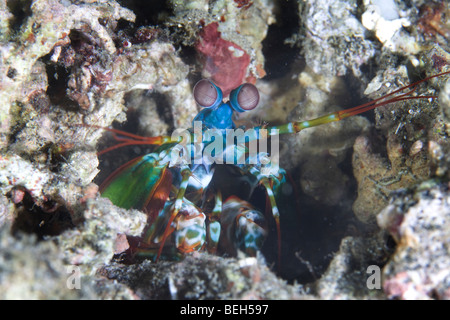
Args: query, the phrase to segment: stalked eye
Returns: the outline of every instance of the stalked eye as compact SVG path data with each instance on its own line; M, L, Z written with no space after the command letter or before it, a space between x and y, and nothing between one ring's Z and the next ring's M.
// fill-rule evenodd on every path
M246 83L231 91L230 96L230 103L234 110L241 112L248 111L254 109L257 105L259 101L259 93L257 88L253 85L249 83Z
M198 81L193 90L194 99L200 106L208 108L215 107L219 105L222 101L223 95L221 90L212 82L206 79Z

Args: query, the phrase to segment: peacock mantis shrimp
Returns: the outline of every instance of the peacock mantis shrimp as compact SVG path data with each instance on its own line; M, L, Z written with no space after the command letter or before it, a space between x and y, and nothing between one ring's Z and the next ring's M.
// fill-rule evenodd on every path
M413 95L419 85L433 78L440 77L450 73L449 71L433 75L394 91L374 100L355 107L330 113L311 120L297 121L275 126L262 125L251 128L237 128L231 115L253 110L259 102L259 92L253 84L245 83L230 92L229 101L224 102L222 90L211 81L206 79L199 81L193 89L193 95L201 110L195 117L191 128L187 130L177 130L170 136L143 137L114 129L103 128L115 134L115 138L119 143L100 152L102 154L121 147L132 145L154 145L158 147L152 152L134 159L115 170L100 186L102 196L110 199L115 205L125 208L143 209L148 214L148 225L142 238L138 239L133 252L157 259L162 258L177 259L190 252L203 250L216 254L219 246L234 255L238 250L253 256L260 250L268 234L268 219L275 221L277 237L278 263L280 262L281 242L281 224L283 219L278 207L277 198L282 186L289 183L285 171L278 166L277 151L278 136L284 134L295 134L305 129L345 119L394 102L418 99L437 99L435 95ZM239 172L236 184L245 183L251 187L246 200L233 195L223 199L224 186L219 183L211 183L215 172L226 164ZM259 185L265 190L268 206L265 214L248 201ZM271 140L271 152L267 150L267 140Z

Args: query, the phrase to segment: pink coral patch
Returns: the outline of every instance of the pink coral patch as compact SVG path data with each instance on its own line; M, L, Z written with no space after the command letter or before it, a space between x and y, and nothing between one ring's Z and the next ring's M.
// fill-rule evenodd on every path
M200 39L196 46L197 51L203 55L204 59L204 74L208 74L211 80L223 90L224 96L228 95L230 91L245 82L245 78L247 73L247 69L250 63L250 56L239 46L234 43L220 38L221 34L218 30L218 23L214 22L205 26L200 36Z

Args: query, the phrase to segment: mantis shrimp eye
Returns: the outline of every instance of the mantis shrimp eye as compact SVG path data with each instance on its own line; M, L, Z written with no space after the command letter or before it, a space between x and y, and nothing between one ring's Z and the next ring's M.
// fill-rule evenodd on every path
M212 82L206 79L198 81L193 90L194 100L201 106L207 108L215 107L222 103L222 99L223 95L221 90Z
M257 88L253 85L249 83L246 83L231 91L230 96L230 103L234 110L241 112L248 111L254 109L257 105L259 101L259 93Z

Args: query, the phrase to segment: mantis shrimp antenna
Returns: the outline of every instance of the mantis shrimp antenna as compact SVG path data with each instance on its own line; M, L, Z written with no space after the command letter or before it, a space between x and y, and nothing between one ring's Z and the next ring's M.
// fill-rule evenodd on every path
M355 107L338 111L310 120L305 121L291 122L285 125L275 126L267 128L269 135L273 135L278 130L270 130L274 128L279 130L278 134L297 133L304 129L342 120L348 117L354 116L379 107L392 103L408 100L423 99L434 99L438 96L428 95L411 96L416 90L419 84L429 80L446 74L450 74L450 70L449 71L433 75L396 90L379 98L360 105ZM410 90L404 93L399 93L409 88Z

